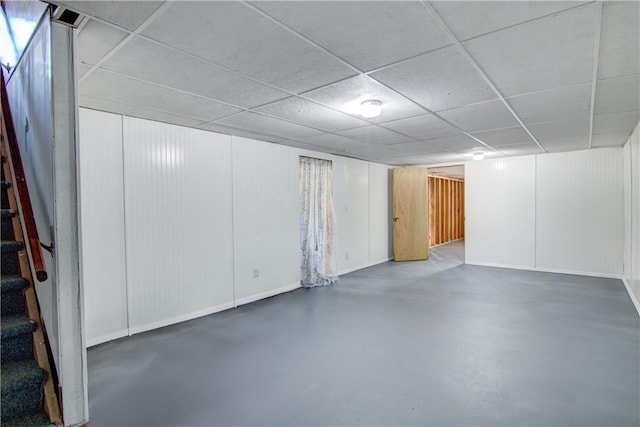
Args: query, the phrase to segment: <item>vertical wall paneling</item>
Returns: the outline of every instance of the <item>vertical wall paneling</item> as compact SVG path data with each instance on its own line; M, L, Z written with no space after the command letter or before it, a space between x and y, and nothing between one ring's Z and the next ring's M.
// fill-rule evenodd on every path
M129 291L129 313L130 329L133 333L200 316L233 306L233 255L231 142L229 136L150 121L124 117L124 154L127 264L127 280Z
M392 227L390 226L391 214L390 210L391 204L391 188L389 184L391 168L385 165L374 163L368 163L369 175L368 179L369 189L369 234L369 263L374 264L390 260L392 257L391 247L392 237Z
M433 175L429 175L429 201L430 209L429 213L430 219L430 246L434 246L457 240L464 239L463 209L464 197L464 181L460 179L449 178Z
M334 191L338 269L341 274L390 259L392 252L390 218L390 166L252 140L83 109L81 115L81 195L83 202L83 260L88 285L85 312L89 312L87 330L90 345L119 336L129 318L129 333L135 333L197 317L299 287L299 155L329 159L334 162ZM121 158L116 147L122 145ZM119 141L117 127L122 126Z
M87 346L91 346L113 339L128 335L125 241L122 139L122 116L85 109L80 109L80 126L79 159L82 244L82 268L84 292L85 331Z
M299 287L300 283L300 251L299 228L300 211L299 186L299 164L296 150L289 147L232 136L233 166L233 209L235 293L237 305L246 303Z
M537 156L536 177L536 264L539 269L567 271L576 273L606 275L621 277L623 254L623 175L622 152L620 148L612 148L541 155Z
M530 156L517 157L467 162L465 166L465 203L466 217L465 240L466 262L470 264L484 264L499 265L523 268L533 268L535 251L534 241L535 213L535 156Z
M632 138L623 146L623 172L624 192L623 196L624 212L624 231L623 266L623 277L630 285L632 274L632 237L633 233L632 228L632 179L631 152Z
M631 253L632 255L632 270L633 272L631 285L636 297L636 302L640 301L640 131L640 127L637 127L630 141L631 145L631 158L632 178L631 182L632 200L632 221L631 225L632 243Z
M336 218L336 250L338 273L343 274L369 265L369 191L368 187L369 173L368 162L344 157L332 157L334 174L334 203Z
M623 274L624 282L640 315L640 127L638 125L623 148L624 168L624 209L625 213L624 240L624 270Z

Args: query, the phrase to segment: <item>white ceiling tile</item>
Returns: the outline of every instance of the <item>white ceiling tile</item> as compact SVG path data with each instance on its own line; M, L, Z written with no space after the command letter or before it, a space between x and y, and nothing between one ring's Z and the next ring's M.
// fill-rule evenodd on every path
M440 116L462 129L468 132L475 132L485 130L512 127L518 125L518 122L500 100L491 101L475 104L449 110L438 112Z
M593 49L595 22L595 7L593 3L550 16L525 23L470 40L464 43L467 50L497 87L504 96L508 96L590 81L592 76Z
M630 134L628 133L611 133L613 134L593 135L592 142L592 148L611 147L619 147L624 145L628 141Z
M308 137L303 139L302 141L309 144L326 147L327 149L331 149L340 151L357 149L361 143L353 139L329 133L324 133L324 134Z
M589 119L573 119L575 120L539 123L528 125L529 129L547 151L552 152L569 151L581 149L587 149L589 145Z
M540 143L546 148L546 141L557 140L565 138L575 139L581 141L584 145L588 145L589 127L589 119L573 119L575 120L549 122L532 124L527 126L528 128Z
M307 126L331 132L341 130L353 128L367 125L367 122L298 97L292 97L269 104L255 109L255 111L285 119Z
M255 6L362 70L367 71L451 44L449 39L426 9L418 2L378 1L339 1L333 2L309 1L293 2L271 1L257 1Z
M436 116L431 114L417 116L389 122L382 123L381 126L391 129L395 131L417 139L426 139L449 135L460 134L462 132Z
M142 34L228 67L264 82L298 93L352 76L357 73L337 59L257 13L241 2L207 1L203 2L176 2L144 30Z
M594 119L593 135L615 134L625 134L629 136L637 126L640 118L640 111L634 111L636 112L618 113L603 115L596 115Z
M132 105L118 103L113 101L85 96L80 95L79 98L79 106L82 107L140 118L189 127L196 127L202 123L202 120L177 115L155 110L149 108Z
M588 149L588 139L583 138L574 136L562 138L554 139L549 139L543 142L542 144L546 151L551 153L556 152L572 151L579 150L583 150Z
M323 132L317 130L278 119L261 115L256 113L246 112L238 115L220 120L216 123L246 130L260 134L265 134L287 139L297 140L322 133Z
M341 150L342 153L363 156L376 159L389 157L395 151L388 144L387 146L372 144L360 144L360 146L348 148L344 150Z
M89 20L78 36L78 56L81 63L94 65L97 63L118 44L128 36L126 32L104 24L94 20Z
M366 126L337 132L337 134L348 138L354 139L361 142L379 144L381 145L407 142L411 140L410 138L379 126L375 125L368 125Z
M538 145L532 142L528 143L524 143L502 146L497 149L506 156L515 156L535 154L540 154L543 152Z
M591 82L577 85L531 93L508 98L507 101L516 113L525 124L542 122L568 120L577 118L588 119L590 114L591 96Z
M640 75L634 75L603 80L598 80L596 87L595 104L595 115L623 112L640 111Z
M572 1L443 1L430 2L459 40L464 40L511 26L579 5L580 3Z
M219 67L141 38L136 38L128 43L102 65L103 68L115 71L141 79L187 91L193 93L248 108L274 101L286 97L286 93L258 83L225 70Z
M472 135L483 141L485 143L491 146L496 147L521 143L531 143L535 144L529 135L521 126L499 129L472 133Z
M387 157L395 157L413 155L425 155L437 153L441 153L444 151L440 145L429 142L421 141L423 142L411 142L407 143L395 144L388 146L389 150L389 153Z
M198 126L199 129L210 131L218 133L223 134L263 141L277 143L281 143L285 139L270 135L259 133L254 132L229 126L222 125L217 123L204 123Z
M278 143L284 145L295 148L326 153L333 153L334 151L326 147L305 143L300 141L290 140L284 140Z
M432 164L439 163L439 162L432 160L432 158L428 156L404 156L400 157L385 159L385 163L392 166L411 166Z
M463 150L481 147L484 148L479 142L468 136L464 134L459 134L461 135L450 136L431 139L427 142L442 148L443 151L454 151Z
M412 59L371 74L371 76L432 111L437 111L496 98L495 94L486 84L459 51L454 47L448 47Z
M640 1L606 1L604 4L599 52L598 75L600 79L640 73Z
M156 11L164 2L162 1L136 1L126 0L126 7L122 2L116 1L56 1L56 3L64 4L71 10L90 16L95 16L129 30L134 30Z
M319 89L304 93L303 96L325 105L352 115L359 116L359 109L362 102L366 100L379 100L382 105L382 113L378 118L366 119L371 122L383 122L423 114L424 109L369 77L364 75L360 75Z
M430 154L420 159L419 163L412 163L415 164L433 164L456 163L464 163L469 159L458 153L452 152L444 152L438 153Z
M79 85L80 94L98 98L106 99L122 103L143 106L185 116L201 119L205 121L211 121L243 110L210 100L137 80L102 70L96 70Z

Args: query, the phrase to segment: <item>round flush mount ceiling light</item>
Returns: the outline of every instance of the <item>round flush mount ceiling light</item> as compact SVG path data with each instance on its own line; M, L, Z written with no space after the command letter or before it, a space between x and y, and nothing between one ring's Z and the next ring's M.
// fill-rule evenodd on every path
M484 154L480 152L476 152L478 153L473 153L472 157L474 161L475 160L483 160L484 158Z
M380 101L374 100L366 100L361 103L360 108L360 115L365 118L374 118L380 116L382 109L382 105Z

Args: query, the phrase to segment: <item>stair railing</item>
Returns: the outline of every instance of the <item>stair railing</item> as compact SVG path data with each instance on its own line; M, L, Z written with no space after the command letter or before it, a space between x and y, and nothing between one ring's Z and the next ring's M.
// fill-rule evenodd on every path
M36 278L41 282L47 280L48 275L46 269L41 243L39 238L30 198L23 166L7 94L7 90L4 78L4 73L0 69L1 89L1 105L6 133L6 143L8 160L12 166L15 177L14 183L16 187L18 198L18 204L24 222L26 238L29 247Z

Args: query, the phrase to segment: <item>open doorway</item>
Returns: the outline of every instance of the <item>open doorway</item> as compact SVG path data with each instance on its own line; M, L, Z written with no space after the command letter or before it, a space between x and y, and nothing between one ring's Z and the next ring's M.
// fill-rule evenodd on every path
M464 177L464 164L451 166L428 168L429 190L429 247L431 248L448 245L457 247L456 252L464 253L465 218Z

